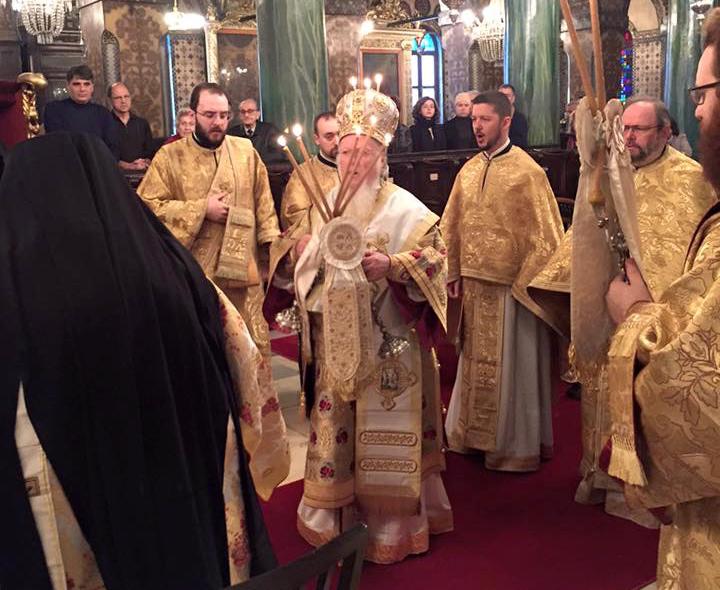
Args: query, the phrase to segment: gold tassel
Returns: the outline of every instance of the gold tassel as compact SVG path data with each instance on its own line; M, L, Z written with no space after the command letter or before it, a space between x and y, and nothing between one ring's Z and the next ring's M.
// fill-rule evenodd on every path
M610 462L608 468L608 474L630 484L640 486L646 486L648 482L641 462L633 445L616 434L612 434L612 448Z

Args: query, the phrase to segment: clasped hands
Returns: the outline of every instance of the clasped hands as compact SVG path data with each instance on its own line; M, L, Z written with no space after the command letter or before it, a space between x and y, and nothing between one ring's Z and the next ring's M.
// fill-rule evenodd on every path
M387 276L391 267L391 260L389 255L376 251L367 250L365 253L361 262L362 267L368 281L375 282ZM310 234L306 234L299 239L295 246L295 253L298 258L301 256L311 238Z

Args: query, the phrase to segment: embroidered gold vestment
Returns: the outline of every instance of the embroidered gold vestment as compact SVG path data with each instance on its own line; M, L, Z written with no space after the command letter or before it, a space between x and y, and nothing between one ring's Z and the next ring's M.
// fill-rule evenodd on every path
M347 509L362 515L369 528L370 538L366 559L387 564L427 549L428 534L452 530L452 514L439 476L444 467L438 369L434 350L421 346L415 324L420 317L407 318L401 307L419 305L438 322L437 327L445 325L446 295L446 273L445 246L436 225L438 218L404 189L387 182L380 190L373 208L359 223L363 226L367 249L386 253L392 260L388 278L371 284L372 317L359 317L360 324L369 324L372 332L372 348L363 351L363 357L370 358L372 368L352 392L339 391L329 376L331 359L347 353L331 348L325 340L325 322L333 322L330 332L346 330L348 322L334 319L324 306L328 303L318 295L327 276L320 253L319 236L324 225L315 208L274 246L273 257L283 258L301 235L313 234L302 256L294 264L294 292L300 308L307 316L302 340L305 358L313 358L316 366L316 397L310 420L310 433L302 503L298 513L298 528L305 539L318 546L342 532L341 523L349 523ZM410 347L398 356L380 358L379 351L384 340L378 319L391 335L408 339ZM406 300L404 305L396 300L398 288ZM423 495L429 484L433 490L431 500ZM436 506L438 497L446 499L444 505ZM387 532L381 532L388 522L394 523ZM420 507L433 506L432 514ZM330 204L334 202L335 192L330 192Z
M609 474L627 482L632 480L639 485L624 484L627 502L654 509L664 508L672 523L662 527L657 574L659 590L709 590L720 586L720 391L720 283L717 279L720 272L720 220L716 207L695 235L684 268L685 274L670 285L656 303L641 303L634 305L626 321L618 327L610 347L608 375L609 382L612 443Z
M181 243L191 251L205 272L226 294L241 313L255 342L266 356L270 354L268 329L261 312L263 293L259 260L260 246L270 243L280 234L266 169L249 140L227 135L220 147L214 150L200 147L191 136L166 145L157 153L139 187L138 194ZM230 206L227 222L221 225L205 218L210 193L228 193L226 201Z
M292 172L284 191L281 204L280 217L281 226L283 230L290 228L305 216L310 208L311 202L296 172ZM312 182L310 167L317 178L323 193L326 194L339 183L337 168L327 164L316 155L310 160L301 164L300 168L307 179Z
M440 225L448 250L449 282L463 278L461 364L458 376L463 385L455 390L462 395L461 408L451 429L448 413L448 439L452 449L470 448L491 451L496 449L503 363L508 363L503 351L506 304L508 295L537 317L550 324L551 318L528 296L527 287L531 280L546 263L560 242L563 232L559 210L545 173L523 150L513 147L507 152L489 159L485 154L478 154L463 167L457 177ZM494 467L500 469L527 470L539 466L540 448L535 449L523 457L499 461Z
M702 175L702 169L699 164L668 145L666 150L658 160L637 170L634 177L644 278L655 300L659 299L671 283L681 275L687 251L694 231L703 215L716 200L715 192ZM582 389L583 457L580 468L583 478L576 495L576 500L582 503L593 503L603 500L601 490L613 486L606 475L597 469L600 453L608 438L607 359L601 358L589 363L578 363L577 370ZM559 293L570 294L572 227L546 267L532 282L530 292L535 299L554 319L555 324L563 327L564 333L569 335L570 301ZM608 506L608 511L626 516L625 506Z

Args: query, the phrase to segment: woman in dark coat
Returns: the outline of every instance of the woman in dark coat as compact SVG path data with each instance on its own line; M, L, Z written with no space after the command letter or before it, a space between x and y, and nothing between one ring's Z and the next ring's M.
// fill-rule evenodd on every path
M442 126L438 122L439 114L437 104L433 98L429 97L421 97L413 108L412 112L414 123L410 128L414 152L441 151L447 149L445 134Z

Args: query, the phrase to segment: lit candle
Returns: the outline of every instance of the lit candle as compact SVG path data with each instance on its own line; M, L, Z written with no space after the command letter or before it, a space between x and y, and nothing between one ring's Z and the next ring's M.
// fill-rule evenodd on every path
M356 76L352 76L349 78L349 82L352 87L353 91L357 89L358 79Z
M371 79L369 78L365 78L363 82L364 88L367 90L371 89L372 83Z
M378 73L376 73L374 77L374 80L376 85L376 89L379 93L380 92L380 88L383 78L382 74Z
M329 222L329 217L325 209L320 204L316 196L312 191L307 181L294 156L287 145L287 140L284 135L280 135L277 140L278 143L286 154L292 166L311 201L325 222ZM324 203L324 199L321 194L321 198Z
M326 214L330 217L330 210L324 198L324 193L318 178L315 168L310 161L311 159L304 143L302 136L303 128L298 122L292 126L292 132L295 137L302 155L305 162L308 162L307 169L312 180L315 189L323 204L327 209Z

